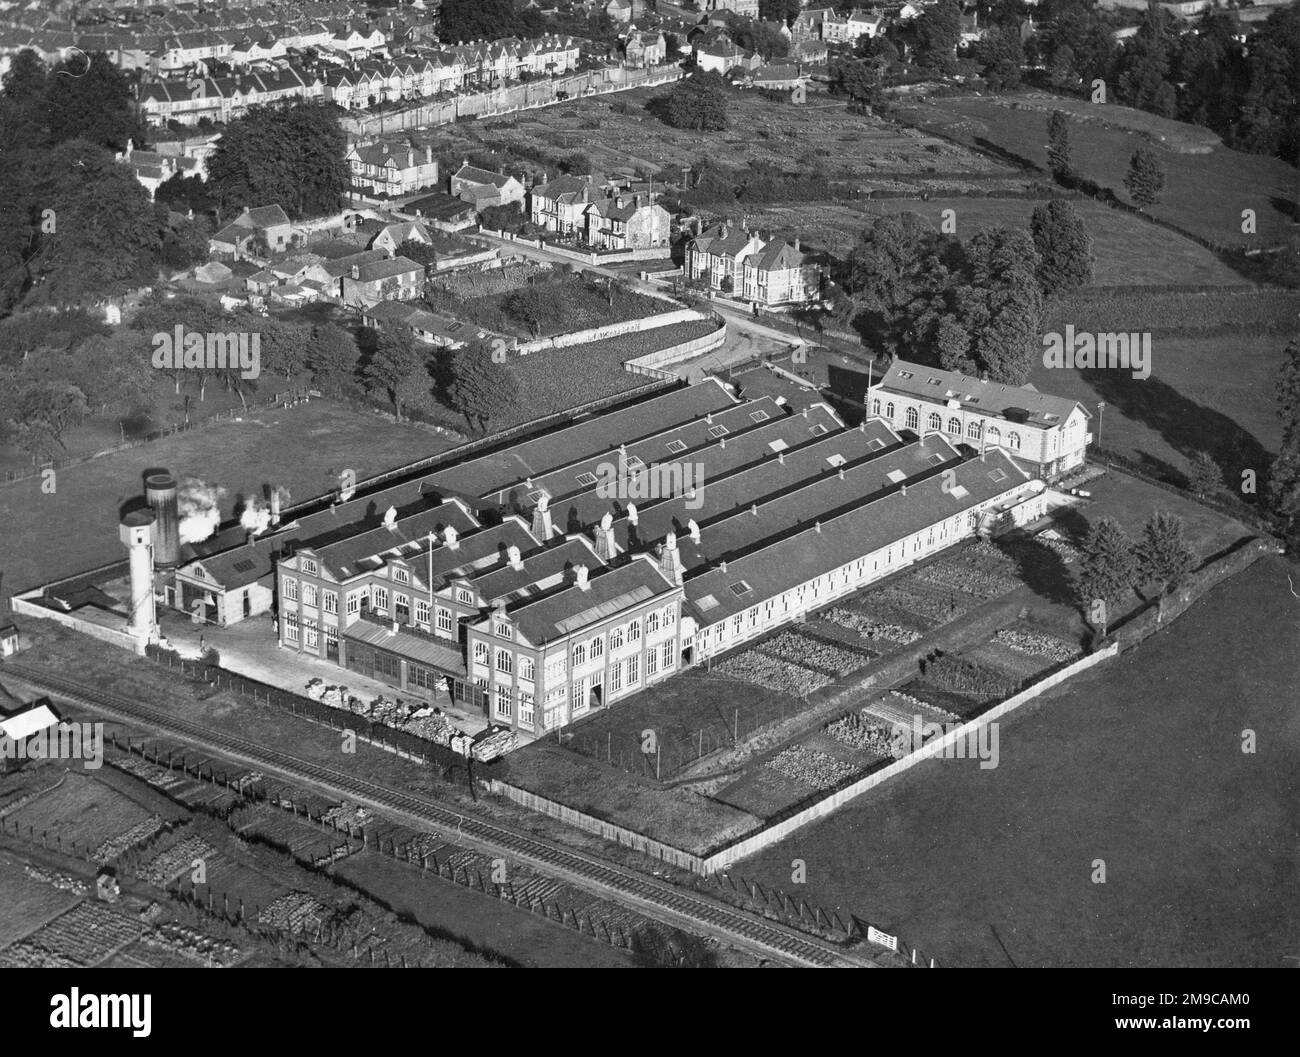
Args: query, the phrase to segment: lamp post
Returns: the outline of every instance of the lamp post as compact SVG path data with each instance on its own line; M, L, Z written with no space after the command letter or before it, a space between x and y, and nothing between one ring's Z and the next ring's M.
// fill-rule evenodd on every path
M1098 401L1098 417L1097 446L1100 450L1102 435L1102 428L1104 420L1104 409L1106 405L1104 401Z

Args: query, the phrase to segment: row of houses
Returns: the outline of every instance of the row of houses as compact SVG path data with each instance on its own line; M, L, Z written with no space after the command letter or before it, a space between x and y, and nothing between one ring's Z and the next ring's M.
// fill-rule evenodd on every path
M594 176L561 175L529 190L529 215L533 223L563 237L576 239L598 249L615 250L667 247L670 240L671 214L654 200L652 192L633 192L618 183L608 182Z
M519 79L522 75L543 76L572 72L580 61L580 46L572 37L547 37L524 42L513 38L488 43L436 49L417 48L409 54L386 59L358 59L345 66L325 68L283 62L257 72L240 72L224 77L197 76L152 80L137 87L137 103L148 124L158 126L171 121L192 125L205 118L214 122L225 122L243 115L250 106L275 102L286 98L321 99L345 109L369 108L382 103L406 101Z
M756 231L750 230L745 223L737 224L725 220L703 230L688 243L683 270L686 279L703 283L713 290L766 307L775 307L816 301L821 297L825 273L823 256L804 250L798 238L791 243L781 240L766 240Z

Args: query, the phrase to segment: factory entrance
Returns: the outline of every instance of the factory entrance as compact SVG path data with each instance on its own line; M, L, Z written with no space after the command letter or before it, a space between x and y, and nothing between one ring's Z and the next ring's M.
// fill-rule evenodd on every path
M216 623L218 614L216 600L212 593L182 580L180 595L180 607L182 611L189 613L195 623Z

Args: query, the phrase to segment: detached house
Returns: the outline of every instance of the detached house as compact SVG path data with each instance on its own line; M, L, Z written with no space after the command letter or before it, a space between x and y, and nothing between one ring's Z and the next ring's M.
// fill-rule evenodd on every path
M669 246L671 217L667 210L651 200L650 196L619 194L590 203L584 212L586 242L593 247L608 250L640 249Z
M743 285L743 264L748 257L762 249L764 244L757 234L740 225L733 226L728 220L705 230L690 243L685 258L684 273L687 280L704 280L710 288L726 293L741 294Z
M1030 385L1016 387L896 359L880 381L869 388L865 397L870 414L917 433L944 433L953 444L964 443L978 450L1000 449L1029 472L1048 481L1083 464L1092 435L1088 430L1089 412L1080 401L1043 394Z
M797 237L792 244L781 241L770 242L759 251L746 257L742 265L742 291L745 299L767 307L816 301L820 298L823 268L819 258L801 249L800 242Z
M522 183L515 177L470 166L466 159L459 170L450 177L449 184L450 193L478 209L521 202L524 198L525 190Z
M425 273L423 265L404 257L398 257L354 266L342 278L342 298L345 304L360 307L370 306L384 300L405 300L416 296L421 290Z
M351 169L353 184L376 194L384 194L395 197L433 186L438 182L438 165L428 144L420 151L409 141L404 147L387 142L364 145L353 145L345 156Z
M592 176L561 175L543 184L534 186L529 194L529 213L533 223L563 236L581 236L586 227L585 215L588 206L605 187L596 187L596 178Z
M246 207L241 215L214 235L209 241L209 253L218 256L237 257L247 252L256 236L260 234L271 252L280 252L288 247L291 236L291 224L283 209L278 204L250 209Z
M627 35L623 46L624 54L627 64L634 67L649 67L659 65L666 61L666 40L661 32L633 30Z

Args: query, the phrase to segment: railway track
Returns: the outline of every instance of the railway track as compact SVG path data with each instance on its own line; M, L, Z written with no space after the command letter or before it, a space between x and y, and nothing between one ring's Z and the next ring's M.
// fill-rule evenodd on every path
M4 671L32 685L92 709L231 756L387 812L402 815L494 853L512 857L607 896L649 912L657 918L696 933L718 937L761 956L799 967L871 967L871 963L811 936L587 854L577 852L433 801L309 761L267 746L218 731L79 682L18 663L6 662Z

